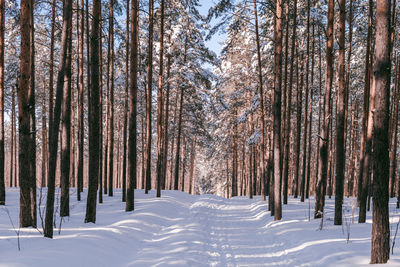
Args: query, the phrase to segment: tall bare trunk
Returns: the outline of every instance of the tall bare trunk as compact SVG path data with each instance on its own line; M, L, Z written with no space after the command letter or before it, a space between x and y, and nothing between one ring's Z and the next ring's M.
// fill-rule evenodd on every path
M372 62L371 51L373 16L373 1L369 0L369 12L368 35L367 39L366 62L365 70L364 93L364 103L363 120L361 142L359 171L358 188L358 197L360 209L358 223L365 223L366 219L366 215L368 190L369 185L368 184L370 173L370 164L372 140L372 135L373 123L371 113L374 107L374 90L371 86L370 79L371 81L371 66Z
M99 29L101 13L101 0L93 0L93 9L92 13L93 17L90 40L90 61L91 83L89 88L90 94L89 116L91 119L89 122L89 182L87 202L86 210L85 223L96 223L96 208L98 183L99 165L99 138L100 130L99 123L100 125L99 116L100 108L99 97L100 89L99 85L100 81L99 72L99 40L100 34Z
M305 91L305 95L304 118L304 123L303 146L303 157L302 172L300 192L301 198L301 202L304 202L305 196L306 173L307 155L307 137L308 127L308 113L307 113L309 93L310 90L309 85L309 78L310 56L310 0L307 0L307 25L306 32L307 30L306 59Z
M98 191L99 204L103 203L103 179L104 181L104 188L107 188L106 177L107 172L103 172L103 165L106 170L107 164L105 159L103 164L103 159L108 157L106 152L103 157L103 139L104 133L103 128L104 130L103 123L103 78L102 80L103 74L103 44L102 31L103 27L102 24L102 20L100 17L99 30L100 34L99 39L99 67L98 65L99 73L99 123L99 137L98 135L99 141L99 169L98 182L99 186ZM105 145L107 149L107 142ZM105 105L108 107L110 105Z
M16 91L14 86L12 86L12 93L11 98L12 96L11 119L11 137L10 135L11 143L11 147L10 174L10 187L13 187L13 181L15 181L14 186L17 187L15 171L16 173L16 159L15 161L16 155L16 139L15 120L16 122L15 115L15 91Z
M32 206L36 207L36 199L31 199L31 192L34 187L36 191L36 165L35 161L36 157L35 126L34 121L35 117L34 88L32 88L31 79L33 79L32 66L32 51L31 46L33 45L32 34L33 25L32 24L32 18L33 2L30 0L23 0L21 3L21 15L20 19L21 39L20 62L20 72L18 89L19 133L19 147L24 149L19 149L19 166L25 166L19 169L20 201L20 227L27 227L31 226L36 227L36 217L33 211Z
M114 109L114 2L115 1L111 0L109 7L109 65L108 63L109 71L109 102L110 106L109 129L109 140L108 147L109 145L108 151L109 155L108 156L109 171L108 178L108 194L111 198L113 195L114 169Z
M338 63L339 75L338 109L337 118L336 143L336 169L335 200L335 210L334 225L342 225L342 209L344 185L345 167L345 160L346 156L345 149L345 108L346 104L345 73L345 39L346 17L346 0L339 0L339 7L340 11L339 20L339 59Z
M392 151L391 158L391 163L389 173L391 189L390 193L390 197L394 197L395 196L394 191L395 193L395 184L397 168L397 159L398 137L399 117L400 93L400 58L398 59L397 74L396 84L395 86L396 96L394 106L395 104L395 110L393 114L394 126L393 124L394 138Z
M328 147L330 138L329 135L329 128L331 121L331 95L333 79L333 34L334 12L334 0L329 0L328 9L327 43L326 48L326 73L324 103L324 111L323 120L320 139L319 150L320 157L319 158L319 162L318 177L316 189L316 200L315 211L314 218L320 218L324 211L326 187L327 170L328 160Z
M137 144L136 140L137 128L137 95L138 83L137 85L138 78L137 74L138 70L138 24L139 0L132 0L131 5L131 12L130 35L131 39L130 46L131 44L130 63L130 84L129 107L129 131L128 154L127 175L128 173L127 182L126 212L134 210L134 191L136 184L137 154Z
M146 173L145 190L146 195L151 188L151 152L152 144L151 146L152 138L152 102L153 70L153 37L154 23L153 25L154 0L149 0L149 29L148 52L148 64L147 69L148 67L147 76L148 74L147 81L147 94L146 117L146 136L147 140L146 149Z
M314 73L315 59L314 55L315 49L315 27L314 22L313 20L312 27L312 41L311 62L311 66L310 87L310 94L309 115L309 119L308 140L308 149L307 170L306 183L305 192L305 196L307 199L309 198L310 190L311 166L312 144L312 132L313 112L313 108L314 86Z
M194 176L195 168L196 149L196 148L196 137L192 143L191 153L190 166L190 176L188 193L191 194L193 194L193 187L195 184Z
M49 129L52 128L53 119L54 107L54 52L55 32L55 28L56 4L56 0L52 0L52 12L51 27L50 48L50 52L49 73Z
M284 185L283 189L284 191L283 196L284 194L284 204L287 204L288 187L289 179L289 164L290 156L289 158L290 152L290 131L291 127L290 123L291 119L291 105L293 86L293 77L295 57L296 32L297 28L297 0L294 0L294 5L293 24L292 29L293 27L293 32L291 42L291 51L290 56L291 60L290 64L289 85L286 107L286 115L284 139L285 139L284 159L283 168L283 181Z
M157 197L161 196L162 171L163 155L164 155L163 150L165 149L163 145L163 90L164 60L164 4L165 0L161 0L160 36L160 67L158 79L158 100L157 123L157 177L156 179Z
M125 97L124 104L123 137L123 152L122 175L122 202L126 202L126 193L127 171L127 149L128 127L128 112L129 90L129 67L130 35L129 26L130 28L130 11L129 13L130 6L130 2L131 1L127 0L126 5L126 46L125 69L126 74L125 79Z
M274 139L273 143L274 151L274 212L275 220L280 220L282 217L281 188L281 118L281 108L282 72L282 32L283 0L277 0L276 3L275 31L274 35L275 45L275 65L274 63L275 71L274 94L274 105L273 114L274 122L273 127Z
M264 201L266 200L265 179L265 127L264 108L264 104L263 81L262 72L261 57L261 53L259 33L258 19L257 4L256 0L254 0L254 14L255 24L256 38L257 52L258 74L258 85L260 101L260 108L261 130L261 170L260 168L261 174L260 173L261 181L261 190L262 200Z
M389 142L388 138L389 122L389 108L390 104L389 100L390 92L390 71L387 71L391 68L390 55L390 14L391 0L377 1L376 32L375 42L376 46L375 51L374 77L373 84L371 91L375 91L375 97L374 101L370 102L375 102L373 115L373 151L372 158L374 166L373 171L373 213L372 217L373 219L371 243L371 264L381 263L385 263L389 260L390 250L389 207L388 208L389 197L388 193L389 171ZM370 94L372 98L374 94Z
M77 198L79 202L81 199L81 192L83 191L84 161L84 101L84 88L83 65L83 60L84 38L84 30L85 26L84 21L84 4L83 0L80 0L80 24L79 47L79 56L78 54L79 60L79 129L78 133L79 137L78 144L79 148L78 162L77 185Z
M48 190L46 206L46 212L44 236L49 238L53 238L53 222L54 204L55 184L57 160L58 141L60 121L62 110L62 106L66 100L64 98L68 92L70 86L71 76L71 70L72 26L72 0L64 0L63 7L63 19L62 38L61 45L60 62L57 80L56 102L54 107L53 120L49 129L49 144L50 152L48 178ZM69 168L69 158L68 160L68 167L65 166L61 167ZM63 175L65 175L65 169L63 169Z
M5 160L4 141L5 137L4 132L4 41L5 19L5 0L0 0L0 205L5 205L6 196L5 191Z
M170 81L169 83L171 64L171 56L170 53L167 57L167 65L166 90L167 88L166 95L165 113L164 128L164 134L163 132L164 140L163 161L162 168L161 187L166 190L167 172L167 164L168 146L168 142L169 138L168 138L169 116L169 111L170 89ZM169 39L171 39L171 35L170 34Z
M183 107L184 101L185 85L182 84L178 87L180 87L180 93L179 110L178 121L177 146L175 160L175 164L174 183L174 190L178 190L179 182L180 157L181 142L182 128ZM190 38L186 35L185 39L184 56L184 64L186 64L188 45L188 38Z
M295 163L294 169L295 167L294 174L294 198L297 198L299 193L299 186L300 162L299 164L300 158L301 136L301 125L302 103L302 96L304 77L303 69L304 61L304 55L302 52L300 55L300 73L299 70L299 62L296 63L297 73L297 94L296 105L297 109L296 114L296 131L295 148L294 165Z

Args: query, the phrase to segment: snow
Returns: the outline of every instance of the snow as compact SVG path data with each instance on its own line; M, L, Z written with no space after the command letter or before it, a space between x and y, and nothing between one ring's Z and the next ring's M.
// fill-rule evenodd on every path
M14 188L7 188L7 205L0 208L0 266L279 266L360 266L368 264L370 251L371 217L370 212L366 224L351 223L354 199L345 199L344 208L345 221L343 226L333 226L334 199L326 199L327 204L323 228L319 231L321 219L308 221L309 207L312 215L314 201L302 203L297 199L289 198L289 205L283 206L283 220L275 222L267 210L267 204L258 197L251 199L244 197L238 197L227 199L211 195L194 196L175 191L162 191L162 198L156 198L153 190L146 196L142 190L136 190L135 212L126 213L121 198L121 191L116 190L114 198L105 196L104 203L97 206L97 224L83 224L86 206L86 190L80 203L76 201L76 192L71 189L71 216L62 222L61 233L58 233L59 217L53 240L42 237L37 229L21 229L20 238L21 251L18 251L17 238L6 211L7 208L14 225L18 226L19 200L19 191ZM400 216L393 198L390 205L392 239ZM393 253L387 266L400 266L400 242L399 237ZM358 211L354 209L354 221L357 222ZM348 231L351 235L348 243L346 239Z

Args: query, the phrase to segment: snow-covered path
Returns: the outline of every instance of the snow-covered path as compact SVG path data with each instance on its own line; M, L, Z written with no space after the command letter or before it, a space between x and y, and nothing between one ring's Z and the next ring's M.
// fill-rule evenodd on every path
M7 206L0 208L0 266L237 266L344 266L367 265L369 260L371 224L370 216L366 224L351 223L353 199L345 199L344 214L346 219L344 227L333 225L333 210L334 200L327 199L327 209L323 230L319 230L320 220L308 221L309 203L300 203L298 199L289 199L289 205L284 205L282 221L274 222L268 211L266 202L262 202L259 197L251 200L244 197L238 197L229 200L211 195L193 196L180 192L163 192L162 198L155 198L153 191L146 195L139 189L136 194L135 209L133 213L124 213L124 205L120 201L120 190L112 198L105 196L103 204L99 204L97 210L98 215L96 224L83 224L86 205L86 198L81 202L76 202L73 190L71 197L71 217L62 222L61 234L55 233L54 240L44 239L36 229L22 229L20 237L21 251L17 250L17 238L6 212L8 210L14 225L18 223L18 189L7 189ZM400 266L400 246L396 244L393 256L387 266ZM391 203L392 237L399 218L399 212ZM346 239L348 231L351 235L348 243ZM309 209L313 211L313 200Z

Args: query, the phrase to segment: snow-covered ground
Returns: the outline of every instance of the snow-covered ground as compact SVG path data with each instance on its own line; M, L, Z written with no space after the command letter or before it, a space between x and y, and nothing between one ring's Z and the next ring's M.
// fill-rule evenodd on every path
M352 223L352 207L355 199L345 199L344 209L345 221L344 226L333 226L334 200L327 199L327 208L323 228L319 231L321 220L308 221L309 207L313 211L314 201L302 203L297 199L290 199L289 204L283 207L283 221L274 222L267 209L267 205L257 197L253 201L243 197L239 197L228 200L220 197L209 195L193 196L180 192L163 191L162 198L156 199L153 191L147 196L140 190L136 191L135 211L130 213L124 211L125 206L121 201L121 191L116 190L114 197L104 197L104 204L97 205L97 224L83 224L86 205L86 191L82 201L77 203L74 188L71 193L71 216L62 222L60 235L55 228L54 240L43 238L38 229L20 229L20 251L18 251L17 237L6 210L8 210L14 225L18 227L19 200L19 190L7 188L7 205L0 208L0 266L200 266L344 266L367 265L369 261L371 225L371 213L366 224ZM393 198L390 207L392 240L400 217L400 211L396 210ZM386 266L400 266L400 232L391 259ZM358 210L354 210L354 220L356 223ZM57 229L60 222L57 216ZM348 232L350 237L347 243Z

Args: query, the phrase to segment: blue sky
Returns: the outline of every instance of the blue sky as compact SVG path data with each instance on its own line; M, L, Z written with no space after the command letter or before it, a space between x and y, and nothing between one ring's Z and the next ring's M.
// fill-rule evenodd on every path
M222 45L220 43L224 41L225 37L226 37L225 34L216 33L211 39L212 40L207 41L206 43L210 49L214 51L218 55L220 55ZM215 0L200 0L201 5L202 5L199 9L200 13L203 15L207 15L208 13L209 8L214 5ZM213 25L213 22L211 22L211 25Z

